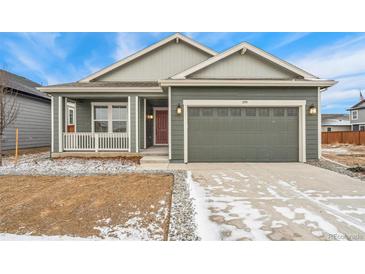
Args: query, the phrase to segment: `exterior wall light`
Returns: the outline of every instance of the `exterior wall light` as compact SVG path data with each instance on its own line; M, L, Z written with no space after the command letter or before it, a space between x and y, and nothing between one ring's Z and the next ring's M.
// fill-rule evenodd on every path
M312 104L309 108L309 113L310 115L314 115L317 114L317 108Z
M181 115L182 111L182 108L180 104L179 103L176 109L176 111L177 115Z
M147 117L148 120L152 120L153 119L153 115L152 114L148 114Z

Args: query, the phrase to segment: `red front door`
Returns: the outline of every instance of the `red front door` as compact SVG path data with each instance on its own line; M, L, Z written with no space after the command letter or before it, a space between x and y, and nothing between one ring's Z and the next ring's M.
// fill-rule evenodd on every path
M166 110L156 110L155 113L155 144L158 145L162 145L168 144L168 111Z

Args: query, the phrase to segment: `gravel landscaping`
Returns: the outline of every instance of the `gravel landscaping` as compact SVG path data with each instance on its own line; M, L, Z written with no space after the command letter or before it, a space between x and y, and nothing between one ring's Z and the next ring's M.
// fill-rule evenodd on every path
M168 240L172 240L176 241L183 240L199 240L196 225L194 220L195 212L192 197L191 199L189 186L187 180L187 171L161 170L136 170L134 163L119 159L89 159L77 158L51 159L48 152L41 153L22 155L15 166L13 159L10 157L4 159L4 166L0 167L0 175L13 175L36 176L40 175L49 176L74 176L107 175L118 175L135 173L156 174L173 174L174 177L168 234ZM7 237L12 237L12 235L7 235ZM58 238L63 240L63 237Z
M323 159L317 160L311 160L307 161L307 165L308 164L326 169L342 174L352 177L361 179L361 180L365 181L365 175L364 175L361 173L353 172L347 169L349 168L345 166L337 163L333 161L328 160L321 158Z

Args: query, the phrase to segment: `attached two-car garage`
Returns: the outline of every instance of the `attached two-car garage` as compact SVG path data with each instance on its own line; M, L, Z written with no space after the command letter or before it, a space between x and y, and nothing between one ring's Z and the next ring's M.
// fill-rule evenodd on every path
M300 119L300 107L296 106L285 106L281 107L271 106L244 107L234 106L225 106L221 107L213 106L191 106L186 108L187 112L187 161L190 162L286 162L301 161L300 148L300 136L302 132L300 129L301 124Z

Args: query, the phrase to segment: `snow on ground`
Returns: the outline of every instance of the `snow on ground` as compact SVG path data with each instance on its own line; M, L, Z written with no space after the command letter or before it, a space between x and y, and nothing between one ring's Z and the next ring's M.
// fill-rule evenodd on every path
M12 234L6 233L0 233L0 241L75 241L96 240L102 240L102 238L92 237L84 238L80 237L64 236L56 235L58 236L49 236L45 235L39 236L27 234L25 235Z
M70 158L58 159L51 159L48 152L40 153L21 155L16 166L13 158L5 158L3 166L0 167L0 175L76 175L99 174L105 173L109 174L113 174L128 170L134 169L134 166L118 159L107 159L103 160L97 159Z
M364 206L357 206L365 196L359 195L335 195L330 190L304 188L291 180L286 181L268 174L264 177L259 173L266 173L262 170L258 173L249 172L245 170L203 171L194 171L194 180L189 172L189 182L197 213L196 218L199 236L204 240L312 240L317 239L330 240L365 239L365 224L360 218L364 218L365 210ZM333 204L340 201L337 207ZM313 178L307 180L318 180Z
M198 183L193 180L191 172L188 172L188 182L190 186L190 192L193 198L196 211L196 218L198 234L202 240L221 240L223 236L227 240L234 240L244 238L254 240L267 240L269 239L265 236L270 232L262 230L263 222L265 215L262 215L260 211L253 207L249 201L244 201L240 199L236 199L229 196L229 192L225 197L216 197L209 192L217 187L203 188ZM233 182L238 182L238 180L221 173L220 175L214 175L212 176L215 182L221 185L224 182L220 179ZM236 217L244 217L243 223ZM219 211L219 216L211 212ZM242 173L238 176L245 178ZM221 223L224 219L228 223ZM249 229L244 229L246 227Z

